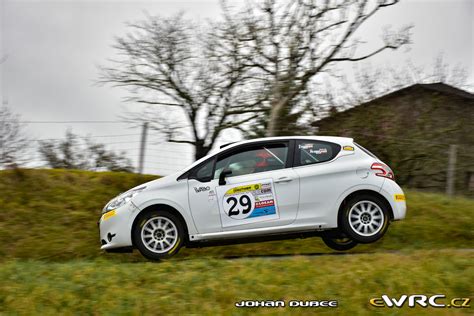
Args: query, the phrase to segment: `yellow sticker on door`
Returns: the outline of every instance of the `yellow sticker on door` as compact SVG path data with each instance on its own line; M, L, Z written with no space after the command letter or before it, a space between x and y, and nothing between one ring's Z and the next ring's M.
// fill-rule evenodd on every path
M227 195L243 193L252 191L257 190L258 190L261 188L261 184L252 184L248 185L245 185L239 186L232 188L225 193Z
M406 199L405 200L405 195L403 194L395 194L394 197L395 201L405 201Z

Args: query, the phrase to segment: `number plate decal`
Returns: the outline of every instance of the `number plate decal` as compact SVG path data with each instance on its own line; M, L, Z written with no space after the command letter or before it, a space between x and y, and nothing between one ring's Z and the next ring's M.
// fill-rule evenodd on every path
M258 222L275 219L279 218L278 210L273 183L272 179L266 179L256 182L252 182L226 185L217 187L216 189L219 201L220 214L223 227L227 227Z

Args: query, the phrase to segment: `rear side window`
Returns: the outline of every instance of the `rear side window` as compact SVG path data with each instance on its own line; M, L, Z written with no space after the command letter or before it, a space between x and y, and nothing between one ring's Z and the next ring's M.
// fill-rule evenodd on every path
M295 155L295 166L301 166L319 163L328 161L333 159L340 152L341 146L333 143L321 141L304 140L300 140L296 142Z

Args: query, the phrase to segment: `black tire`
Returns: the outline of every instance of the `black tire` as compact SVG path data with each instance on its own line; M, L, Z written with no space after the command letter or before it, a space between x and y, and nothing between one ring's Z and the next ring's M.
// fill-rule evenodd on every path
M340 228L342 232L357 243L372 243L383 237L387 230L390 223L390 213L388 203L383 199L374 195L366 194L360 194L349 199L342 208L339 217ZM366 210L370 208L370 212Z
M355 247L358 243L351 239L345 236L336 236L332 234L324 234L322 237L323 242L330 248L334 250L341 251L346 251L351 249Z
M137 221L132 233L134 244L135 246L145 258L156 261L169 258L175 255L184 244L185 236L185 230L181 219L173 213L166 210L150 210L138 215ZM156 238L155 231L152 233L148 231L144 234L151 234L144 237L149 242L154 239L150 247L150 244L146 245L142 236L142 231L145 225L149 228L148 224L155 221L160 221L158 222L164 225L169 221L174 225L174 228L171 224L166 227L171 230L176 229L176 235L173 234L176 238L174 243L170 242L170 239L167 239L168 234L160 230L160 241ZM170 245L169 249L158 249L154 251L151 248L156 244L164 245L163 239L166 239L166 243Z

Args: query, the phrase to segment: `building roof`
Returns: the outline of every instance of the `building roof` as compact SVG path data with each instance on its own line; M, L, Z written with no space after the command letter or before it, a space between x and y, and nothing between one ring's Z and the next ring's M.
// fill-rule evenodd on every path
M466 98L472 100L474 100L474 94L464 90L459 89L450 85L449 85L442 83L432 83L430 84L416 84L409 87L407 88L414 87L419 87L431 90L448 94L452 94L461 97ZM401 90L397 90L399 91L403 90L402 88Z
M391 92L369 101L348 109L344 111L335 113L335 115L341 114L354 109L358 108L392 97L397 96L395 95L405 93L410 90L419 89L423 89L438 92L463 98L470 100L474 100L474 94L464 90L459 89L450 85L439 82L441 83L419 84L414 84L410 86ZM335 116L333 115L321 119L311 124L318 127L319 123L324 121L329 120Z

